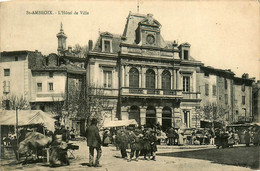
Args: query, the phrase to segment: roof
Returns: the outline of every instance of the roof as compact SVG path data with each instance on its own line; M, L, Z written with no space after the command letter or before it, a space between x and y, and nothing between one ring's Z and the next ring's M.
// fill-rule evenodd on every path
M138 28L139 24L140 23L144 23L151 18L152 18L152 16L151 14L143 15L145 14L140 14L132 13L130 12L127 18L127 23L126 21L125 28L123 34L124 41L123 42L127 44L132 44L136 45L135 39L136 37L136 29ZM163 48L172 49L172 46L168 46L170 45L166 43L161 35L160 34L159 40L160 38L160 43L159 47ZM159 26L161 26L159 22L157 20L153 19L154 23L155 23Z
M44 66L32 69L32 71L36 71L40 72L49 71L64 72L70 73L73 74L85 74L86 72L86 70L74 65L68 64L65 65L63 64L59 66Z
M117 34L113 34L108 32L103 32L101 33L100 34L100 35L92 51L97 52L102 52L101 40L102 36L109 37L107 36L108 34L111 39L112 41L112 53L118 53L120 50L120 44L122 41L121 36Z
M4 55L2 56L6 56L21 55L27 55L29 53L41 53L36 50L36 51L22 50L18 50L20 51L5 51L1 52L1 56Z
M48 128L49 130L54 131L54 123L56 120L51 117L51 114L44 112L40 110L18 110L18 125L21 126L37 124L42 124ZM2 110L0 116L0 125L16 125L16 111L14 110Z
M229 69L224 69L226 70L222 69L218 69L211 66L201 66L201 69L206 70L209 72L214 72L218 73L227 74L233 76L236 74Z

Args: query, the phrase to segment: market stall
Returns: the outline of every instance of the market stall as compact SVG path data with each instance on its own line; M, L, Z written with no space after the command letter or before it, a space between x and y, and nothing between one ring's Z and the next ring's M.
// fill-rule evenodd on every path
M1 137L1 157L9 158L13 158L13 154L12 150L16 151L18 147L16 142L18 142L23 140L23 131L21 130L28 129L33 129L31 130L36 131L40 130L44 133L47 129L51 131L55 131L54 124L56 120L52 118L51 114L49 114L40 110L18 110L16 115L16 110L3 110L0 114ZM18 124L18 128L22 131L19 131L18 141L16 135L17 135L15 127ZM18 119L16 119L17 117L18 115Z
M119 127L133 125L138 125L135 119L131 119L129 120L125 120L109 121L105 121L103 127L106 128Z

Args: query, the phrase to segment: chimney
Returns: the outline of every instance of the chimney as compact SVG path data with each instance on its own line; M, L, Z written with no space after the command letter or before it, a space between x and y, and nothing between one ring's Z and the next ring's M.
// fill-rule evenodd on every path
M244 73L242 76L242 78L247 79L249 78L249 74L248 73Z
M178 45L177 41L175 40L174 39L173 46L173 47L177 47Z
M72 53L72 47L70 46L68 46L68 52L71 53Z
M92 51L93 45L93 41L91 40L90 39L88 44L89 48L89 51Z

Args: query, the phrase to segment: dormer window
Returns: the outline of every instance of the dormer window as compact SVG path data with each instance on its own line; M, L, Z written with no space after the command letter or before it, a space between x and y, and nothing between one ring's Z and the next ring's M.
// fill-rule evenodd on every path
M112 44L113 36L111 33L105 32L103 33L101 33L101 46L102 52L106 52L111 53L113 52L112 48Z
M110 52L110 47L111 49L110 42L111 41L106 40L104 42L104 51L106 52Z
M188 50L184 50L184 60L188 60L189 58L189 54Z
M187 60L191 59L190 58L190 44L188 43L183 43L177 48L180 50L180 54L179 52L180 59Z

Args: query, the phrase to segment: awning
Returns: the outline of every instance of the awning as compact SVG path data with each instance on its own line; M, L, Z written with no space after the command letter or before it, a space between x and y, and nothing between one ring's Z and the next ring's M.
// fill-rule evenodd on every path
M106 121L103 126L103 127L107 128L112 127L119 127L133 125L138 125L135 119L132 119L128 120L124 120L110 121Z
M54 128L54 123L56 120L52 118L50 114L47 113L40 110L18 110L18 126L32 125L35 124L42 124L50 130L52 131L56 130ZM16 125L16 111L14 110L2 110L0 114L0 125Z

